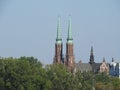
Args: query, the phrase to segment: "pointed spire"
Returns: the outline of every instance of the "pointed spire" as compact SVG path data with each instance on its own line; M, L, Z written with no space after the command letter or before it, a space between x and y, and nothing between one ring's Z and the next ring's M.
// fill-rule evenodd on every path
M112 56L112 62L114 62L114 58Z
M103 62L105 62L105 57L103 57Z
M58 16L57 29L57 34L56 43L62 43L61 33L60 24L60 16Z
M68 32L67 41L68 43L72 43L73 39L72 36L71 23L71 17L69 15L68 27Z
M95 63L94 60L93 48L93 46L91 46L90 57L90 63L89 61L90 64Z
M93 46L91 46L91 55L93 55Z

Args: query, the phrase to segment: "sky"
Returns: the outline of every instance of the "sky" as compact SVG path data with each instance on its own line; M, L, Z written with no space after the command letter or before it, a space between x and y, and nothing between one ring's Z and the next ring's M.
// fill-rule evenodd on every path
M72 33L74 41L74 53L76 62L77 62L82 59L82 62L89 62L90 53L90 49L92 45L94 49L95 62L102 62L103 57L105 57L106 61L107 62L111 62L112 57L114 57L115 61L120 61L120 40L119 42L120 36L120 0L0 0L0 56L3 57L8 57L33 56L38 59L44 64L49 64L53 62L53 58L55 53L55 42L57 30L57 24L58 16L60 16L60 22L62 35L64 54L65 56L66 43L68 27L68 23L69 15L71 15L72 29Z

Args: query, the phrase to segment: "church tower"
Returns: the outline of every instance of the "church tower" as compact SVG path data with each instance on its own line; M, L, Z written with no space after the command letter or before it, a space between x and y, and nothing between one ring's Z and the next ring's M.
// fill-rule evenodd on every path
M90 58L90 62L88 63L93 64L95 63L94 60L93 48L93 46L91 47Z
M57 34L55 46L55 54L54 58L53 63L62 63L63 62L62 51L63 47L62 49L62 40L61 35L60 22L60 17L58 17L57 28Z
M73 45L73 41L71 27L71 19L69 17L68 28L68 33L66 47L66 62L68 69L70 69L71 72L73 72L75 68L75 61L74 54L73 50L74 52Z

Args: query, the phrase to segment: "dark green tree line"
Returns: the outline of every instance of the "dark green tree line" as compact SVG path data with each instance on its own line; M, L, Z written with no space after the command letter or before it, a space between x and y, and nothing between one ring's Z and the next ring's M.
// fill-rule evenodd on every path
M25 57L15 58L9 57L11 58L0 58L0 90L93 90L95 87L95 90L120 90L120 81L118 78L112 77L105 73L101 73L95 74L91 72L84 72L82 73L79 71L75 73L71 73L64 64L56 64L46 65L46 67L43 67L41 62L37 59L33 57Z

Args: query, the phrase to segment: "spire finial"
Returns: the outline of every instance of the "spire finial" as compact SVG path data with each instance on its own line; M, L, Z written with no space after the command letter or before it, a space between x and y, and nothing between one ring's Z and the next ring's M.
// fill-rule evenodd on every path
M60 16L58 16L57 29L57 35L56 42L58 43L62 43L61 33L60 24Z
M105 62L105 57L103 57L103 62Z
M68 28L68 32L67 41L70 43L72 43L73 38L72 37L71 23L71 16L69 15Z
M112 57L112 62L114 62L114 57Z
M93 46L91 46L91 54L93 54Z

